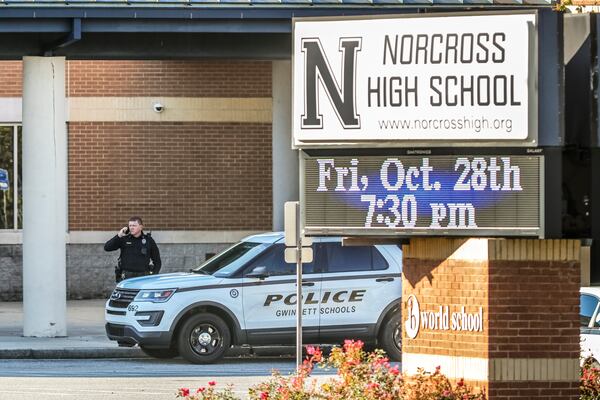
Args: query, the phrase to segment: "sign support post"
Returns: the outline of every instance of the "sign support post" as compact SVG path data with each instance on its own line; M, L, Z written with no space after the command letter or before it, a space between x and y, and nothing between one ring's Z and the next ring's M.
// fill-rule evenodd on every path
M312 248L308 247L303 249L303 245L312 246L312 239L303 237L303 234L300 219L300 204L297 202L286 202L284 207L285 245L288 246L285 250L285 261L288 263L296 263L296 284L297 288L296 293L296 358L298 367L302 364L302 348L303 344L302 333L302 314L303 310L302 301L302 264L312 262L313 258Z
M302 364L302 272L302 233L300 228L299 217L300 209L299 202L286 202L284 208L285 243L288 247L285 251L285 261L289 263L296 263L296 320L296 361L298 367Z
M298 201L295 206L296 216L296 265L297 269L296 278L296 297L297 301L296 306L296 363L299 367L302 363L302 250L302 235L300 231L299 214L300 209Z

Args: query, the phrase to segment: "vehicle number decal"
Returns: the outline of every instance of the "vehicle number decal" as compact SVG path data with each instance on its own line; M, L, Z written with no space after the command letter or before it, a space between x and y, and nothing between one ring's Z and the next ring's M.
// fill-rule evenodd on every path
M133 312L137 311L138 309L138 305L129 305L128 307L128 311Z

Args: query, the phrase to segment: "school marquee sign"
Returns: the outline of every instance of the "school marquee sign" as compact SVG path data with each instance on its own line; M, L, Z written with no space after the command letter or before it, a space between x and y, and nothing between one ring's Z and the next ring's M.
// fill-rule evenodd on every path
M446 141L447 146L454 141L530 145L537 139L536 60L536 14L529 11L506 14L486 14L384 17L332 19L294 19L293 80L293 118L292 125L294 145L301 148L325 144L341 144L406 141L426 143Z

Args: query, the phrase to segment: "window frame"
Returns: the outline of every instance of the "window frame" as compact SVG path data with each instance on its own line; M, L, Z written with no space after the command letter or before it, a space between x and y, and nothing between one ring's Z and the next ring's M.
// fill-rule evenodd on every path
M21 162L19 155L19 128L22 132L22 123L16 123L0 122L0 127L8 127L12 128L12 136L13 146L12 150L13 154L13 173L9 180L12 180L10 187L14 190L13 203L13 228L0 228L0 236L4 237L13 233L21 233L23 228L19 228L19 200L22 196L19 184L19 166ZM5 240L0 240L0 243L7 244ZM18 242L20 243L23 239L19 238ZM13 242L13 240L9 240L8 242Z

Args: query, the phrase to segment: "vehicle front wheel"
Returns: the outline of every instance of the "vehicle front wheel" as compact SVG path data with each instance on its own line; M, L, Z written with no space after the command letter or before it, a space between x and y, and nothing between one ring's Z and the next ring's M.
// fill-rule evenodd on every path
M191 363L200 364L212 363L222 358L226 350L230 347L231 341L231 334L227 325L221 318L213 314L205 313L201 313L190 316L184 323L178 334L178 346L180 355Z
M385 324L381 331L379 338L379 342L384 351L387 353L389 359L393 361L401 361L402 351L402 343L401 316L400 311L397 311Z
M149 348L144 346L140 346L142 352L151 357L159 359L170 359L178 356L178 352L176 348Z

